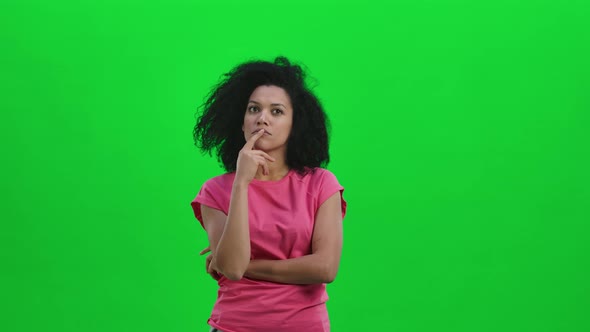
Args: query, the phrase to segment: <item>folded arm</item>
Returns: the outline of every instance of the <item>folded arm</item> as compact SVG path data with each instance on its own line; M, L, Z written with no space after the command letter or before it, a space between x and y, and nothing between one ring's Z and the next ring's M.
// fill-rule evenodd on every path
M342 216L340 192L337 192L325 201L317 211L312 239L312 253L301 257L281 260L251 260L244 274L247 278L290 284L305 284L330 283L335 279L339 265L343 239ZM216 262L216 249L224 230L227 217L224 213L218 210L202 205L202 210L213 258L210 263L210 269L223 273L218 268Z
M325 201L317 211L312 240L312 254L296 258L281 260L251 260L246 271L245 276L249 278L289 284L303 284L330 283L335 279L340 261L343 238L341 205L340 192L337 192Z
M241 279L250 261L250 241L248 225L247 186L233 185L228 216L221 211L201 204L201 211L203 218L203 223L207 233L212 257L210 264L211 269L216 271L224 275L231 280L237 280Z

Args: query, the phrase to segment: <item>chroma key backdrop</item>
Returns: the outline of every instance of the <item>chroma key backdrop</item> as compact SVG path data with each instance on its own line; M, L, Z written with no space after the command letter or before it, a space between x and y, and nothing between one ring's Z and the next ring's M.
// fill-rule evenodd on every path
M189 205L204 181L223 172L214 157L201 154L191 141L195 115L210 89L237 63L254 59L271 60L280 54L307 67L309 83L327 110L331 124L331 170L343 185L349 208L344 224L344 246L339 275L328 287L332 331L475 332L590 332L590 4L585 1L438 0L392 1L191 1L185 0L27 1L5 0L0 5L0 111L2 198L0 325L3 331L109 332L124 331L208 331L206 322L216 297L217 284L205 272L205 258L198 253L208 242Z

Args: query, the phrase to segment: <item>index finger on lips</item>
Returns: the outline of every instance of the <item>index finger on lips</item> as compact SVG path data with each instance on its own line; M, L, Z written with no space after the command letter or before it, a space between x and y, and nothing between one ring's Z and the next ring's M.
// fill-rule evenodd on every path
M252 150L256 141L264 134L264 129L261 129L254 134L254 135L249 138L244 146L244 149L248 150Z

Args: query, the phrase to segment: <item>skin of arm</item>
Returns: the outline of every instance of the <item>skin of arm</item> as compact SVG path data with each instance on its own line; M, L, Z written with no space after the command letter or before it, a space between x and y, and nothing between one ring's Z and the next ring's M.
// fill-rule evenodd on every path
M228 217L222 234L220 238L214 258L216 261L217 270L231 280L240 280L244 274L249 263L251 254L248 215L248 184L234 183L231 196Z
M210 261L207 265L207 271L209 274L213 270L220 273L217 267L215 256L220 238L224 230L227 217L222 211L209 207L205 205L201 205L201 211L204 227L207 233L209 242L209 246L201 251L201 255L202 255L210 251L211 253L209 257Z
M223 212L202 205L201 209L204 225L208 235L212 255L211 268L222 274L230 280L240 280L244 274L250 261L250 253L251 253L249 232L248 215L248 184L234 183L231 196L228 217Z
M203 223L209 239L209 246L213 257L211 261L211 269L215 270L231 280L240 280L244 274L250 261L250 232L248 226L248 185L234 184L231 197L228 217L223 212L201 204L201 212L203 216Z
M213 257L211 261L211 268L231 280L241 280L249 264L251 255L248 214L248 186L254 177L259 168L263 169L264 173L269 174L268 162L274 162L275 158L260 150L254 150L254 144L266 131L259 130L249 138L238 155L236 173L232 188L228 214L226 218L222 217L223 213L212 213L208 207L202 208L203 222L208 234ZM220 225L224 228L219 232Z
M336 277L340 260L343 239L342 218L340 192L337 192L325 201L318 209L312 238L312 253L301 257L283 260L251 260L244 275L249 278L289 284L304 284L331 283Z

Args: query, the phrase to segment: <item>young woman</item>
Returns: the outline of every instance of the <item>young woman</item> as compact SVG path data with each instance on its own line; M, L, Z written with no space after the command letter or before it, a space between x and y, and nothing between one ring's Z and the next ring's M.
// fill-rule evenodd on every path
M212 251L205 261L207 270L219 283L218 297L208 322L212 331L235 332L325 332L331 330L325 303L328 298L324 285L333 281L338 270L342 245L342 220L346 211L346 203L342 196L343 188L331 172L323 168L329 161L327 120L320 102L305 85L303 70L281 56L273 62L255 61L242 64L230 71L212 91L205 103L194 130L195 143L205 152L215 152L227 173L207 180L191 204L196 217L207 232L209 245L203 252Z

